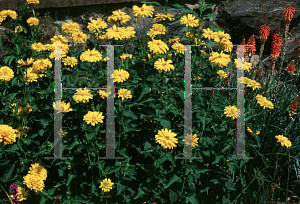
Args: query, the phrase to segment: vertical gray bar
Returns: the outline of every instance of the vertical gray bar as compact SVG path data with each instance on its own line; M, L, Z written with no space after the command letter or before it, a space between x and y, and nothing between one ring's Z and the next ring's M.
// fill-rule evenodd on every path
M58 110L54 109L54 157L45 157L45 159L71 159L71 157L62 157L62 137L59 137L60 130L62 130L62 113L61 109L62 105L61 106L62 90L62 86L61 79L62 81L61 64L61 46L67 46L65 45L55 45L55 56L54 77L54 82L55 90L54 88L55 96L55 104L58 104Z
M107 45L107 59L108 57L107 64L107 117L106 126L107 130L106 137L107 135L106 157L100 157L97 159L123 159L123 157L115 157L115 133L114 112L114 94L115 90L114 83L114 49L113 45Z
M237 121L236 142L236 157L229 157L229 159L253 159L253 157L245 157L245 132L244 111L244 93L245 89L244 80L244 49L245 45L238 45L237 59L237 78L241 81L237 80L237 109L241 114L237 116ZM238 60L239 59L241 59L241 62ZM242 82L244 83L239 83Z
M201 157L192 157L192 144L187 144L186 141L188 141L188 136L192 135L192 96L191 98L192 92L192 88L191 84L192 76L191 78L192 73L191 64L192 59L191 58L191 45L187 45L185 51L185 70L184 74L185 88L185 95L184 116L184 134L185 138L184 149L184 157L175 157L175 159L201 159Z

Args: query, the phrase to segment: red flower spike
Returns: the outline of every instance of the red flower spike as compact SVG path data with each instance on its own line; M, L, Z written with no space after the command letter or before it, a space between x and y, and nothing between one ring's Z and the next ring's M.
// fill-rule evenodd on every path
M281 33L280 35L280 31L279 34L274 34L273 38L272 45L271 55L275 58L277 58L279 55L281 48L282 41L283 39Z
M290 64L289 63L287 67L288 71L296 71L294 61L293 59L292 62Z
M291 101L290 108L293 112L294 111L298 108L298 94L292 102Z
M246 46L246 50L249 52L251 52L251 55L254 55L256 50L256 46L254 45L256 45L255 40L255 38L253 34L249 39L247 45L249 45L247 48ZM251 44L253 46L250 46Z
M293 13L295 13L294 9L295 10L292 6L288 5L290 6L287 6L283 7L287 9L282 13L285 13L285 16L284 16L287 21L291 21L292 17L293 17Z
M247 47L245 46L244 49L244 59L246 56L246 51ZM244 38L240 45L245 45L245 40L245 38ZM242 52L238 47L236 51L238 54L238 52Z
M260 37L261 41L262 39L267 40L267 39L269 35L270 27L269 27L264 24L264 25L259 26L261 27L261 30L259 31Z

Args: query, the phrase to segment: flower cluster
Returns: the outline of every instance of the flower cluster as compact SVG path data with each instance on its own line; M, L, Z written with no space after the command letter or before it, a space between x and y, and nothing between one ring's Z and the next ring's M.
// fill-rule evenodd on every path
M17 186L14 182L12 185L10 185L12 192L11 198L10 198L13 203L13 204L17 204L21 201L18 199L19 194L17 193L19 193L18 188L18 184Z
M276 135L275 138L279 141L276 141L281 143L281 146L286 146L286 148L288 148L292 146L292 144L290 140L286 137L285 137L282 135Z
M17 11L7 10L2 10L0 13L0 26L1 24L5 19L6 21L7 16L8 16L15 20L16 18L17 20L17 16L18 16L16 12Z
M0 125L0 142L4 141L5 145L10 144L14 144L12 143L16 142L16 139L17 135L16 130L11 127L12 126L4 125Z
M248 87L252 87L253 89L253 90L261 88L261 87L260 83L254 80L252 80L246 77L244 77L244 83L242 79L243 78L238 78L238 82L241 83L243 83L247 85Z
M36 192L40 191L41 193L45 186L44 181L46 180L47 176L47 171L43 166L38 163L34 163L36 164L31 164L31 166L27 175L23 177L24 181L23 182L28 188Z
M257 99L257 103L259 103L263 108L264 109L267 107L271 109L274 109L274 104L270 101L267 100L266 97L261 96L263 95L258 94L255 98Z

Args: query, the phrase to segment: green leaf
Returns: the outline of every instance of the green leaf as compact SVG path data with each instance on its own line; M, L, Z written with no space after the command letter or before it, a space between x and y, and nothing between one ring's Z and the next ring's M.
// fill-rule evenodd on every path
M144 150L147 150L151 148L151 142L150 144L147 140L144 144Z
M17 43L16 46L16 54L17 56L21 55L21 49L19 45Z
M138 188L138 193L137 194L133 199L135 200L141 196L141 195L145 195L145 192L140 188Z
M157 2L153 1L151 2L141 1L141 3L145 4L143 3L148 4L153 4L159 6L163 6Z
M52 196L54 193L56 188L51 188L50 190L49 188L47 192L48 196Z
M186 197L186 203L199 204L199 203L194 193L192 196Z
M76 177L76 175L70 174L68 174L68 178L67 181L66 186L70 186L69 185L72 179Z
M232 191L236 191L237 190L233 184L231 180L229 180L225 182L225 187L230 190Z
M211 3L207 5L202 9L202 12L209 8L210 8L216 4L213 3Z
M169 131L171 128L171 123L168 121L164 119L161 119L160 121L161 127L162 125L164 130L166 127Z
M58 173L60 177L63 177L64 175L64 171L58 168Z
M49 123L50 119L44 118L40 119L35 119L35 121L39 121L43 126L44 129L46 129L46 127Z
M143 97L144 95L149 93L150 91L150 87L149 87L146 85L145 84L141 92L137 101L140 101Z
M219 183L220 182L216 179L211 179L210 182L211 182L215 185Z
M80 144L77 140L73 142L70 146L65 148L65 149L70 150L71 150L76 146Z
M216 17L220 15L217 14L207 14L203 16L203 20L216 18Z
M205 142L209 145L214 146L214 141L209 137L205 137Z
M93 133L86 133L86 135L87 141L91 141L94 137L95 134Z
M175 203L178 199L177 193L174 192L170 189L169 190L170 203L172 204Z
M181 182L181 181L180 177L176 176L176 174L174 174L172 178L170 180L168 184L164 186L164 189L169 188L169 185L170 187L173 183L177 182Z
M214 163L218 164L223 157L222 155L217 155L214 162L211 164L216 164Z
M19 146L18 148L17 144L14 144L9 147L10 148L5 149L5 152L13 152L19 150Z
M45 204L48 199L43 195L42 196L40 200L39 204Z
M15 56L11 56L9 60L9 62L8 66L10 66L12 61L17 58Z
M126 186L119 183L116 183L117 187L117 194L115 195L119 195L125 190Z
M129 110L126 110L122 113L124 113L124 116L129 117L134 119L138 119L136 115L135 115L133 111Z
M6 181L10 179L13 174L15 168L15 164L13 163L9 169L7 173L5 173L5 179Z
M195 170L196 174L204 173L209 171L212 169L201 168L203 169L197 169Z

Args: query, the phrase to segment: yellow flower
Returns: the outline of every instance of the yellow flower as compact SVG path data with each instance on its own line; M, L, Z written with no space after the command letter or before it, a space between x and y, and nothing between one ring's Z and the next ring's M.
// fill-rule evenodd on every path
M184 54L186 49L185 50L185 46L180 43L177 43L177 42L173 44L172 47L172 48L176 50L175 55L177 55L179 53Z
M231 118L235 119L240 116L241 113L239 109L238 109L234 106L226 106L224 110L224 115L225 113L227 117L233 117Z
M115 184L111 181L110 177L109 179L105 178L100 184L102 184L98 187L103 189L102 190L102 191L107 192L108 192L113 188L111 187Z
M67 45L68 43L68 42L67 38L62 35L58 35L60 36L53 36L55 37L51 38L51 42L54 43L55 42L59 42L59 44L62 44Z
M150 17L152 17L154 9L153 6L148 6L145 4L143 4L141 8L140 8L135 5L133 7L133 12L134 16L138 16L138 18L145 18L145 16Z
M113 15L112 15L108 17L107 21L113 24L114 24L118 23L122 25L123 24L130 20L130 16L120 10L116 11L113 11Z
M159 70L159 74L160 73L164 70L166 71L170 71L170 69L174 70L174 66L170 63L172 63L172 60L168 59L169 60L165 61L164 58L160 59L159 59L155 62L154 67L155 69Z
M77 93L74 94L73 98L78 104L81 100L84 104L85 103L89 102L90 101L88 100L93 98L93 96L89 91L89 89L76 89Z
M196 18L190 14L187 15L189 16L183 16L180 20L181 23L179 24L185 24L186 26L197 27L199 22L199 21L198 19L194 19Z
M222 49L226 52L231 52L233 48L233 44L230 40L226 38L221 38L223 39L219 41L219 44L221 48Z
M21 26L17 26L15 29L15 33L22 32L23 31L23 27Z
M252 80L250 79L247 85L248 86L253 88L253 90L261 88L261 87L260 83L255 81L256 80Z
M159 14L154 15L156 16L154 19L155 21L158 20L162 21L163 20L169 19L171 22L171 20L175 20L175 18L173 18L174 16L175 15L167 14L168 15L164 14L159 13Z
M203 29L203 33L202 36L204 36L204 37L209 39L210 41L210 39L214 39L214 35L213 34L214 32L209 29L211 28L206 28L208 29Z
M17 137L20 138L22 136L27 137L27 133L29 130L30 129L26 126L22 127L18 127L16 130Z
M262 106L263 106L264 109L267 107L271 109L274 109L274 106L272 102L267 100L265 96L264 98L263 96L259 94L254 98L256 98L258 103Z
M68 132L64 132L61 128L60 131L58 133L59 137L64 137L67 133Z
M117 29L116 25L112 25L114 26L112 28L108 28L106 31L106 35L108 36L108 39L113 39L117 40L121 39L120 40L124 39L127 35L125 33L125 29L122 27L118 27Z
M61 104L60 106L58 102L53 102L53 108L56 110L58 110L58 112L69 112L74 110L71 108L70 107L70 103L69 101L67 105L64 100L63 102L62 100Z
M39 51L37 52L44 51L45 50L45 46L41 43L34 43L31 45L31 49L34 51Z
M98 122L103 123L104 116L102 114L104 113L97 111L89 111L85 116L84 114L84 119L82 119L88 123L86 124L92 124L90 125L95 126L95 124L96 124L100 123Z
M122 100L122 101L126 98L127 99L132 98L131 91L132 90L126 90L128 89L121 88L118 92L118 98L120 98L121 96Z
M77 43L85 43L87 40L87 35L82 32L75 32L77 33L73 33L72 36L72 41L76 42Z
M30 17L27 21L27 23L29 26L38 25L39 24L39 20L38 19L34 17Z
M248 70L252 69L252 64L249 62L244 62L244 70L250 71ZM242 65L243 62L242 62L241 58L239 58L237 59L239 60L235 59L235 62L234 62L237 67L241 70L243 68L237 65L239 64Z
M39 4L39 0L27 0L27 3L30 4L34 4L38 5Z
M5 145L10 144L14 144L12 143L16 142L16 136L17 138L16 130L11 127L12 126L4 125L0 125L0 142L4 141Z
M104 29L108 27L107 23L103 21L102 22L102 18L98 18L97 20L91 20L91 22L89 22L87 27L89 30L93 30L95 32L101 28L102 29Z
M132 55L130 54L126 54L124 53L120 56L121 60L126 60L124 59L128 58L132 59Z
M105 90L106 91L102 90L99 90L98 92L101 97L101 98L106 99L107 97L107 91Z
M172 149L177 146L175 143L178 143L177 138L174 138L178 135L165 127L165 130L158 130L158 134L156 136L155 134L156 143L159 143L163 148L167 148Z
M168 42L172 43L173 42L178 42L179 44L180 38L175 38L168 41Z
M157 35L162 34L166 34L166 28L161 24L153 24L151 28L150 29L149 33L146 34L148 35L152 38L153 38Z
M135 32L133 27L127 27L124 31L125 38L130 39L134 39L137 37L135 36L136 30Z
M62 59L62 61L66 67L68 65L72 67L78 64L78 60L74 57L68 57L70 56L67 57Z
M228 34L224 34L226 33L223 31L217 31L219 32L215 32L213 33L214 37L214 39L218 44L219 42L222 38L232 39L230 38L232 37Z
M186 142L184 138L182 141L185 141L186 146L187 145L192 145L192 147L198 146L198 142L199 138L198 139L196 134L195 133L192 137L192 134L188 134L187 136L187 140Z
M19 187L18 188L18 197L17 198L20 202L26 200L29 195L29 192L24 190L26 189L25 188Z
M80 60L83 61L96 62L101 61L102 57L101 53L97 50L94 49L92 50L89 49L87 50L80 55Z
M23 184L27 184L25 185L30 189L35 191L36 192L40 191L41 192L42 192L45 186L44 182L43 181L43 180L36 176L31 174L28 174L22 178L24 179Z
M226 72L222 70L218 70L217 73L218 74L219 74L218 78L227 78L227 73Z
M22 114L27 114L33 111L33 109L31 109L29 103L26 103L28 104L24 107L24 111L23 108L19 105L18 107L18 111L17 115L21 117L24 115ZM13 108L13 113L15 113L15 111L16 103L12 103L11 105ZM17 102L20 103L21 103L21 101Z
M16 12L17 11L7 10L7 15L11 17L11 18L15 20L16 18L17 20L17 16L18 16Z
M29 169L28 173L35 176L40 178L41 180L45 181L47 177L47 171L44 166L43 166L38 163L34 163L36 164L31 164L31 168L30 166Z
M230 55L227 55L223 53L223 52L222 50L220 54L217 52L212 52L210 57L209 58L210 61L216 65L220 67L222 67L227 66L230 61L231 61L230 59Z
M129 73L125 70L121 69L119 70L114 70L114 74L112 74L111 73L111 77L112 79L112 75L115 75L113 76L114 78L114 82L122 82L126 81L129 77Z
M155 53L155 54L159 53L163 54L166 53L167 49L168 51L169 49L166 43L160 40L151 39L153 40L149 42L148 41L148 46L151 52Z
M14 71L10 68L7 66L2 66L0 69L0 80L3 81L7 82L11 80L14 76Z
M32 69L34 68L28 68L27 67L26 72L22 72L24 73L23 80L25 83L26 84L29 82L33 82L33 81L37 82L38 76L38 75L35 70Z
M252 130L248 127L247 126L247 131L251 133L251 134L253 137L256 133L257 135L260 134L260 131L258 131L254 134Z
M276 135L275 138L279 141L276 141L281 143L281 146L286 146L288 148L292 146L291 141L290 142L288 138L283 136L284 135Z
M44 72L47 68L51 68L52 66L52 64L50 60L48 59L39 59L34 62L33 63L32 68L38 72Z
M61 30L69 35L75 32L79 32L80 27L79 26L77 23L74 23L70 22L70 23L62 25L61 29L63 29Z
M34 59L32 58L27 58L26 62L23 61L23 59L19 59L17 62L22 66L27 66L33 63L34 61Z

